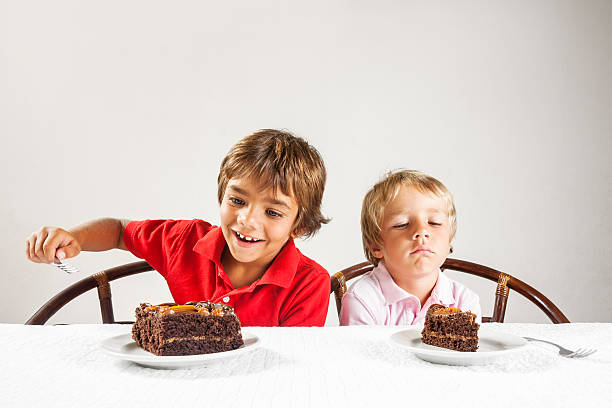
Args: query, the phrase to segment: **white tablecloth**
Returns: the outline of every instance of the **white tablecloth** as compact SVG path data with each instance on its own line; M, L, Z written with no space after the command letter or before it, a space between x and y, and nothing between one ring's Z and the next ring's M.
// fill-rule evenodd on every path
M461 406L477 407L524 406L551 407L610 406L612 399L612 324L583 324L557 325L523 324L491 324L491 328L508 333L554 340L569 347L590 346L599 351L586 359L570 359L559 357L555 349L546 345L530 344L517 353L503 357L488 365L464 367L436 365L417 359L413 354L390 343L387 338L399 328L369 327L284 328L248 328L262 339L262 347L219 364L188 370L159 370L146 368L110 357L101 350L100 343L105 338L130 331L130 325L108 325L31 326L0 324L0 407L52 407L79 406L98 407L245 407L383 407L406 407L424 404L440 407Z

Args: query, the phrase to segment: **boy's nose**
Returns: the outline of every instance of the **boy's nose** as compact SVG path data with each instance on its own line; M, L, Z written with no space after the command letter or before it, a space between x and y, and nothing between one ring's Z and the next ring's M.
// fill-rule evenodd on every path
M430 238L430 234L427 230L423 229L416 232L415 233L413 237L414 240L423 239L428 239Z
M248 226L254 223L255 221L254 212L252 209L246 208L239 212L237 218L237 222L241 225Z

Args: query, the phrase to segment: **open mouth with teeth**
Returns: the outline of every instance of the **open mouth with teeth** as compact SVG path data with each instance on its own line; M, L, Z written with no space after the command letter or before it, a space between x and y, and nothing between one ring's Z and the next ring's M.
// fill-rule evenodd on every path
M243 242L250 243L254 243L262 241L263 240L259 239L245 235L239 233L235 231L233 231L235 236L237 237L237 239Z

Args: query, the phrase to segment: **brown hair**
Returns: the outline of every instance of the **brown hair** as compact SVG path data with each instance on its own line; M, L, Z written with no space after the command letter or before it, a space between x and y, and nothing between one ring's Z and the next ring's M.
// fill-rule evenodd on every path
M442 198L446 201L450 232L450 241L453 240L456 230L456 211L452 195L440 181L431 176L415 170L399 170L390 172L367 192L362 204L361 219L362 242L365 255L368 260L375 265L380 261L370 252L370 247L381 247L383 244L381 236L381 225L386 207L397 195L402 186L412 187L423 193L431 193Z
M220 205L229 180L233 178L254 178L261 181L263 187L271 187L275 193L278 187L286 195L293 194L298 205L298 214L294 224L293 233L297 236L311 237L320 229L321 225L330 221L322 215L320 208L326 181L326 170L322 159L318 151L303 139L295 136L288 132L271 129L263 129L245 137L232 147L222 162L218 178L218 200Z

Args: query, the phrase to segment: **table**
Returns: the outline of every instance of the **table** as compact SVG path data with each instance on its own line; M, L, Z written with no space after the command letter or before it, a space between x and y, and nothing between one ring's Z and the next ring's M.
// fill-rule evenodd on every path
M607 406L612 400L612 323L575 323L561 325L543 324L486 324L502 332L557 341L568 347L588 346L597 348L598 352L587 358L578 360L562 358L549 345L531 344L516 353L502 357L489 365L464 367L436 365L422 361L409 352L390 343L387 338L399 328L379 327L268 328L247 328L262 338L262 347L219 364L188 370L157 370L114 359L101 351L100 342L105 338L129 332L131 325L101 325L28 326L0 323L0 407L63 407L68 406L109 407L301 407L366 407L430 405L483 407L526 406L548 407Z

